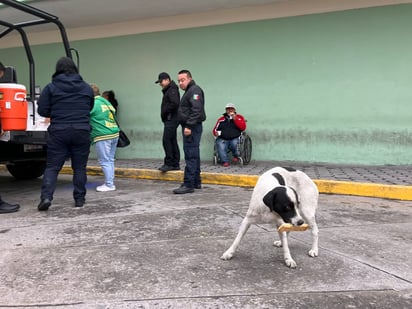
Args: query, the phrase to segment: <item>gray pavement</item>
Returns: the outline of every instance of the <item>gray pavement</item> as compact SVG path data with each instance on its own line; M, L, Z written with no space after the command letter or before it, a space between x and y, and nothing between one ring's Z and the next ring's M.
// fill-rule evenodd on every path
M21 202L22 208L18 213L0 215L0 308L239 308L412 308L412 202L342 195L321 195L317 219L320 230L319 257L311 258L307 254L310 244L310 232L291 232L290 237L291 253L298 265L296 269L289 269L284 264L281 250L272 246L276 234L274 226L263 225L251 226L232 261L222 261L219 256L231 245L245 212L253 189L215 185L204 185L203 189L187 195L174 195L171 190L179 186L178 182L119 178L115 181L118 189L114 192L98 193L93 189L102 182L102 176L89 176L87 202L83 209L73 208L71 175L60 175L53 205L47 213L37 211L41 180L16 181L4 171L0 173L1 192L6 201Z

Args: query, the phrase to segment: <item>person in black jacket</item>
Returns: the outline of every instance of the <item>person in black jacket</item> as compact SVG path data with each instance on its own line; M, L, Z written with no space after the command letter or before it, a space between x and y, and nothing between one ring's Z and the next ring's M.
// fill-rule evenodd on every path
M179 125L178 114L178 110L180 99L179 89L175 83L166 72L159 73L158 79L154 82L159 84L162 88L163 98L162 96L161 111L161 119L164 125L162 142L165 154L164 163L159 169L160 171L165 172L173 170L180 170L180 152L177 140L177 128Z
M2 63L1 61L0 64L0 80L2 79L5 74L5 67Z
M16 83L17 81L14 69L10 67L5 67L0 61L0 83Z
M225 113L220 117L218 119L212 131L213 134L216 138L216 148L220 162L224 167L230 166L228 153L229 149L233 155L232 161L235 163L239 163L239 156L238 149L239 137L246 128L246 121L244 117L236 112L236 106L232 103L228 103L225 107Z
M192 78L190 71L186 70L181 70L178 74L178 82L181 89L185 91L184 95L182 96L178 112L180 123L182 127L183 146L186 164L184 174L184 181L182 185L173 191L176 194L184 194L194 192L194 189L201 189L200 164L200 142L203 129L202 122L206 120L206 116L204 106L205 103L203 90L198 86Z
M72 60L66 56L58 60L56 64L56 70L52 77L52 82L45 86L38 100L38 112L41 116L50 118L50 124L48 128L47 153L47 161L41 189L41 200L38 206L38 211L46 211L50 206L57 183L57 177L65 161L69 157L71 160L71 166L73 170L73 184L74 186L73 195L76 207L82 207L85 202L87 176L86 169L91 144L90 135L91 130L90 121L90 112L94 105L94 96L93 91L89 84L85 82L79 74L76 66Z

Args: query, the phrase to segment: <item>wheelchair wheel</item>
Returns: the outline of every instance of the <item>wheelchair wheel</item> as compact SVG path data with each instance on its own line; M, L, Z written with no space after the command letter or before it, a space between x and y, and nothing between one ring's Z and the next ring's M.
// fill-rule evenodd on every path
M218 159L216 155L214 155L213 158L213 165L217 165L218 163Z
M218 156L216 142L216 137L214 140L213 156L213 165L217 165L219 160L218 161Z
M252 150L252 141L251 139L247 134L244 138L243 153L242 157L243 159L243 164L245 165L249 164L251 160Z

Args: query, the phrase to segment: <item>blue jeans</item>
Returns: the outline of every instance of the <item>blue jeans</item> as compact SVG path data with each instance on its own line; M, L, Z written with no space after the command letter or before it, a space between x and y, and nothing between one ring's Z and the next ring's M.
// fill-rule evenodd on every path
M98 161L103 171L105 179L105 184L109 187L113 187L114 183L115 165L114 166L115 159L115 155L117 147L118 137L116 138L110 139L96 142L95 145Z
M229 150L231 150L234 157L238 157L239 155L237 151L237 145L239 141L238 137L231 140L226 140L218 137L216 140L216 143L218 155L219 158L221 163L229 162L228 151Z

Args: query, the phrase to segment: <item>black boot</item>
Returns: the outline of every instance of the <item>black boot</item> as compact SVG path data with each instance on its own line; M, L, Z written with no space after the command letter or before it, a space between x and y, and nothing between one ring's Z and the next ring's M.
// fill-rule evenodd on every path
M51 201L50 200L46 198L47 199L42 199L38 206L38 210L41 211L47 211L51 205Z
M173 190L173 193L176 194L181 194L192 193L194 192L194 188L190 188L185 186L186 185L183 185L178 188Z
M19 204L10 204L0 199L0 213L10 213L15 212L19 210L20 206Z

